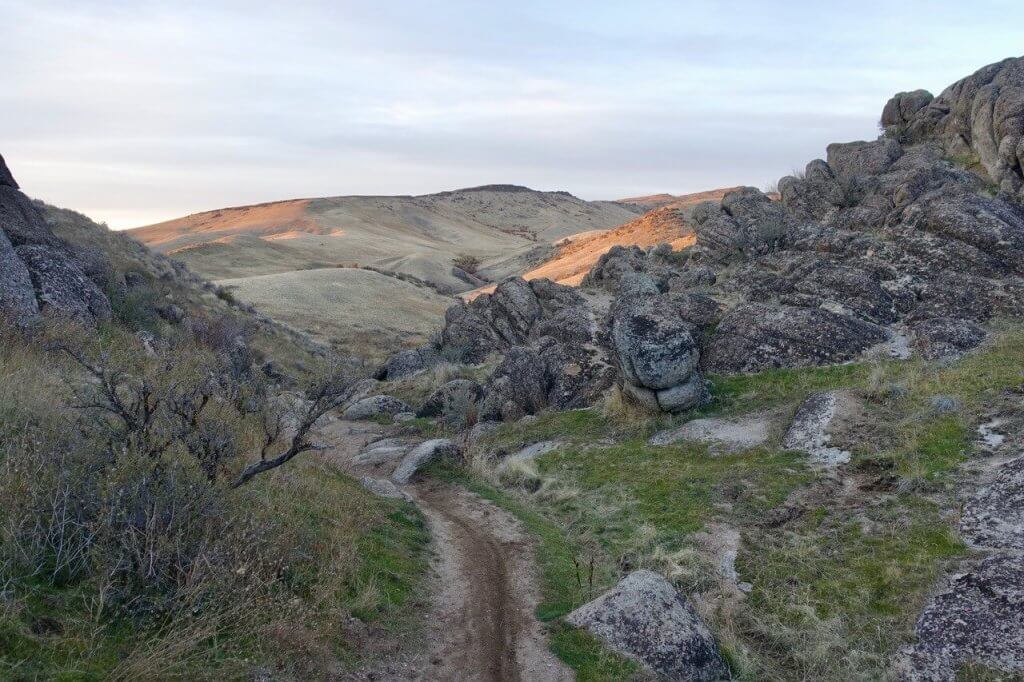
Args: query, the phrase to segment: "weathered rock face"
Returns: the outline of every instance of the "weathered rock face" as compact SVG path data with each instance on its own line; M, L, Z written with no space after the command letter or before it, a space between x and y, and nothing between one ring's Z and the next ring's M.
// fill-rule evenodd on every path
M432 439L424 442L413 448L402 460L392 475L392 479L396 484L403 485L412 482L425 466L433 462L448 458L458 458L461 454L457 446L447 439Z
M900 679L927 681L953 681L958 679L956 672L963 665L969 663L1011 673L1024 671L1024 652L1020 645L1024 637L1024 556L1012 553L1001 553L985 559L952 581L947 590L936 596L919 617L915 630L919 642L906 653L899 667Z
M375 379L393 381L410 377L424 371L434 365L439 359L435 348L428 346L402 351L391 356L375 375Z
M38 315L39 309L29 272L24 263L18 256L4 233L0 230L0 312L11 315L14 321L21 324L29 322Z
M772 306L756 303L741 306L728 313L722 320L709 343L705 358L705 367L710 371L724 373L753 372L780 367L797 367L839 363L850 359L887 338L885 331L880 327L857 319L818 308L798 308L790 306Z
M5 162L0 158L0 271L0 309L4 309L20 323L27 323L43 312L67 317L86 324L91 324L111 318L110 302L89 274L102 275L106 270L105 261L96 254L76 254L54 235L38 208L19 189Z
M404 412L409 412L413 409L403 401L388 395L377 395L360 399L343 411L343 418L351 420L369 419L374 417L391 416Z
M983 328L967 320L945 317L926 319L911 326L914 347L927 359L934 359L958 356L976 347L985 339L986 333Z
M1024 58L1012 58L987 66L950 86L934 99L927 100L927 93L901 93L887 103L881 123L897 135L910 142L938 140L950 154L977 158L993 181L1004 192L1024 198L1024 146L1021 142L1024 137Z
M585 628L614 650L643 664L668 679L695 682L728 679L728 672L712 636L686 598L679 594L663 577L646 570L638 570L626 577L612 590L568 615L567 621L577 627Z
M517 346L508 349L502 362L496 369L489 380L480 412L480 419L513 421L527 414L534 414L547 406L548 379L544 363L538 354L530 348Z
M628 386L628 393L646 404L652 402L665 411L681 411L702 403L707 397L705 382L698 368L700 352L692 334L693 325L681 315L679 306L669 297L659 293L654 282L645 276L632 275L625 280L611 313L611 339L621 377Z

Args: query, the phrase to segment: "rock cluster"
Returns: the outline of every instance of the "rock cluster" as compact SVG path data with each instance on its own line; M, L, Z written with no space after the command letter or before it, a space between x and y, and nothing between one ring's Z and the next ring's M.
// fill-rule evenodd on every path
M33 321L42 313L59 315L88 325L111 318L111 305L102 289L107 269L101 259L97 260L94 254L78 254L54 235L37 206L22 193L2 157L0 157L0 312L22 325Z
M546 408L563 409L590 405L616 381L630 398L660 410L681 411L699 404L707 396L702 372L732 373L848 362L885 342L933 359L967 352L985 340L985 323L995 317L1024 315L1024 200L1021 177L1024 127L1024 59L1012 59L982 69L934 98L924 91L901 93L886 104L881 120L887 131L877 140L830 144L823 159L812 160L801 175L780 179L777 198L747 186L680 212L681 220L693 228L697 243L680 254L668 248L614 247L601 257L582 283L589 296L545 280L506 279L492 293L449 309L438 345L396 356L389 362L386 377L416 370L438 357L475 365L494 353L506 356L484 388L480 415L486 419L512 419Z

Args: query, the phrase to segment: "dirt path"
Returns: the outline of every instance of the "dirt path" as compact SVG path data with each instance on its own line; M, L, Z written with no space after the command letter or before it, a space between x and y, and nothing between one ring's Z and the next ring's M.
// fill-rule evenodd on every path
M423 512L433 537L435 584L424 653L403 657L402 663L366 674L363 679L386 680L445 680L473 682L530 682L572 680L574 676L548 649L543 630L534 614L539 598L532 540L516 519L498 507L458 486L429 480L404 488ZM351 460L366 444L387 435L384 426L336 422L325 428L324 437L332 444L331 457L355 476L385 477L397 462L380 467L353 466Z

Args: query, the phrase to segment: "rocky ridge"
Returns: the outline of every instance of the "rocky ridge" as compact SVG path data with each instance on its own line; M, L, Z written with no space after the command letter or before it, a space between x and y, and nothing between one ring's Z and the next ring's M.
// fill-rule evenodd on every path
M639 403L666 411L682 411L704 400L703 371L724 374L847 362L882 344L907 345L929 359L960 354L982 343L989 319L1024 315L1024 224L1018 155L1024 121L1024 59L1011 59L981 70L933 98L919 92L894 96L882 114L884 133L876 140L828 145L826 159L811 160L802 175L781 178L778 201L749 186L688 209L685 216L697 235L692 248L675 254L669 247L614 247L601 257L577 291L543 280L506 279L491 293L448 309L438 344L413 352L417 360L438 357L474 365L493 353L529 354L530 362L506 362L484 390L503 394L490 400L489 416L508 418L546 407L561 409L591 404L614 382ZM516 377L519 370L544 365L543 376ZM534 389L510 394L508 383ZM965 167L965 154L980 161Z

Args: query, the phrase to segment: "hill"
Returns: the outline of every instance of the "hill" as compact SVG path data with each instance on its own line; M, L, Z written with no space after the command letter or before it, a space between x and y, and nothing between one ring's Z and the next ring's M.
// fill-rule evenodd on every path
M474 284L453 271L452 259L458 254L467 254L486 263L585 231L615 227L634 218L637 211L611 202L587 202L564 192L541 192L510 185L491 185L421 196L356 196L297 200L211 211L129 231L132 236L157 251L171 255L211 279L238 278L322 267L365 265L413 276L451 293L473 288Z
M659 208L665 207L688 208L705 201L720 201L726 193L740 188L738 187L728 187L680 195L675 195L664 193L645 196L632 197L616 200L615 203L637 211L648 211Z

